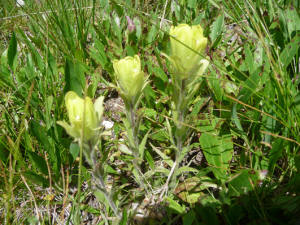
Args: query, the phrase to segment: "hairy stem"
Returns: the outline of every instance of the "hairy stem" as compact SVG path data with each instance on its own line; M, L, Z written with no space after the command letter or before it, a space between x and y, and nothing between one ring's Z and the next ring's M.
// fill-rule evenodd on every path
M95 169L93 174L94 176L94 177L98 182L97 181L96 185L101 191L104 195L104 196L108 203L111 208L116 216L120 219L121 218L121 214L120 214L118 209L111 197L111 196L107 190L102 176L103 175L99 174Z
M184 95L185 97L184 86L185 86L184 81L180 81L180 83L179 87L175 87L176 89L174 95L178 95L173 98L178 100L175 101L175 109L173 113L175 115L176 115L175 119L175 123L176 131L175 129L176 148L175 161L171 169L166 182L164 185L163 190L160 196L160 199L162 199L163 195L167 193L170 186L174 188L176 184L176 176L180 161L179 161L181 154L183 146L184 138L184 133L183 128L184 130L185 114L185 105Z
M131 143L134 145L129 147L131 147L131 150L135 158L133 161L133 165L135 170L137 171L136 176L137 181L142 188L144 188L145 191L148 192L148 188L145 181L144 176L141 170L138 159L139 159L139 146L138 133L138 129L139 125L136 120L136 115L132 106L131 105L126 114L129 121L132 129L132 133L133 137L132 138L134 143Z
M117 216L120 220L121 216L117 207L111 197L111 196L107 190L102 174L102 168L100 168L101 164L97 163L96 150L96 146L93 146L90 142L88 145L90 149L90 154L89 159L90 157L89 163L92 165L90 165L93 169L93 176L96 182L96 185L99 190L103 193L106 200L116 216Z

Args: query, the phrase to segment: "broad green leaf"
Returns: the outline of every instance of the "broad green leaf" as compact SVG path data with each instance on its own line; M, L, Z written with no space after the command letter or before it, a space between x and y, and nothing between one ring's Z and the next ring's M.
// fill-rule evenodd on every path
M233 146L232 142L231 137L230 135L226 135L219 137L219 136L208 133L203 133L200 138L199 141L205 157L209 164L214 167L213 170L215 176L219 179L225 179L227 170L231 159L232 159L233 150Z
M239 196L245 194L246 194L250 191L252 191L255 187L259 178L258 172L253 170L245 169L243 170L242 170L236 174L230 179L228 183L229 195L234 196Z
M147 44L149 45L153 44L152 43L155 39L158 32L158 30L157 25L153 24L152 26L151 24L151 27L146 39L147 40Z
M35 173L31 171L25 171L27 172L23 173L24 177L31 181L32 182L36 184L44 187L48 187L49 185L49 181L42 176Z
M5 139L1 137L0 140L0 160L3 161L1 162L5 164L7 160L9 155L9 151L7 150L5 142L2 140Z
M185 207L183 204L182 206L177 202L169 197L166 197L165 200L168 204L168 206L169 208L174 210L179 214L183 214L185 211Z
M8 51L7 56L8 64L13 71L15 70L15 68L14 64L17 54L17 42L16 37L14 32L13 31L12 37L9 43Z
M251 74L255 71L256 67L254 60L254 58L249 44L248 43L245 47L245 62L247 66L249 73Z
M164 71L159 67L154 67L153 70L155 76L160 78L163 82L168 82L168 78Z
M203 224L215 225L219 225L220 224L218 216L217 217L216 205L219 204L218 200L216 200L213 196L209 195L203 196L200 200L201 205L195 208L195 213L200 216L202 221L203 221Z
M45 149L47 152L51 151L52 147L48 139L45 128L43 127L35 121L31 121L31 130L33 134L42 145Z
M133 20L134 23L136 28L136 36L138 40L139 41L142 36L142 28L140 20L139 20L136 16Z
M106 68L107 62L108 64L108 59L105 52L105 46L98 40L96 40L95 43L94 47L90 48L90 54L93 59L103 67L101 68Z
M47 131L46 131L45 127L43 127L38 123L36 121L32 120L30 124L30 129L32 132L33 136L35 136L38 141L44 149L49 155L50 157L51 166L56 175L58 175L59 171L60 164L60 160L59 149L57 149L54 147L54 143L52 138L51 137L47 135Z
M78 157L80 150L80 148L78 144L76 143L71 143L70 146L69 150L71 155L72 155L73 161L76 161L74 160Z
M84 70L80 63L79 62L75 62L69 59L66 60L65 71L65 87L64 92L72 91L76 92L79 96L82 96L82 91L84 90L85 82Z
M104 171L107 173L118 175L121 174L109 165L106 165Z
M262 84L260 82L261 77L259 76L260 70L261 69L257 69L256 71L251 74L247 80L243 82L242 86L243 86L239 94L239 97L240 101L247 103L250 97L260 89ZM238 106L238 107L239 108L241 105Z
M220 79L221 79L217 73L216 74L215 70L210 70L213 72L209 75L212 75L208 78L208 82L212 90L217 101L221 101L223 97L224 93L224 90L221 86L221 84Z
M182 219L183 219L183 225L192 225L195 220L196 220L196 216L194 211L192 208L188 213L184 215Z
M53 124L53 120L51 114L51 112L54 100L53 96L51 95L52 96L48 96L46 99L45 105L46 111L47 112L45 116L46 124L46 129L49 130Z
M187 147L183 147L180 153L178 158L178 162L181 163L181 162L189 151L191 150L192 146L185 146Z
M213 44L214 42L213 46L217 45L214 43L217 39L220 35L221 37L224 27L224 13L222 13L222 14L218 16L214 23L213 22L210 35L211 41Z
M50 70L52 75L54 78L58 76L58 71L57 64L54 57L53 56L50 51L49 49L48 51L48 70Z
M198 202L202 195L203 197L204 193L200 192L193 192L183 191L179 193L178 196L181 200L190 204L194 204Z
M296 7L292 6L288 7L287 8L285 11L285 17L288 30L290 36L290 38L294 31L300 30L300 19L299 12Z
M297 36L293 39L291 41L284 49L281 53L280 56L280 61L285 69L290 63L291 63L295 56L298 52L298 51L300 44L300 35L295 35Z
M270 174L272 174L276 166L277 161L281 158L284 150L284 145L285 141L282 139L276 139L276 140L272 142L272 147L268 155L269 161L269 166L268 170L270 171Z
M37 73L36 68L35 70L35 66L33 62L32 56L31 54L27 54L26 59L26 63L27 61L26 65L25 70L28 81L29 80L35 77Z
M297 112L300 116L300 93L297 93L295 97L294 98L293 103L292 101L291 107L294 108L295 112Z
M137 51L136 46L132 47L134 46L126 45L125 49L126 49L127 56L132 56L132 57L137 54L137 53L138 49Z
M177 173L176 171L175 175L180 175L182 173L190 172L195 173L199 172L197 171L199 170L191 167L185 166L181 166L183 167L178 168Z
M187 2L187 6L192 9L195 9L197 5L197 0L188 0Z
M216 188L218 186L217 185L210 182L211 179L207 177L208 178L200 177L202 178L196 177L191 177L178 184L174 192L180 199L191 204L198 202L199 198L205 194L202 191L209 188L210 187Z
M109 209L109 205L105 197L105 196L102 191L98 190L96 190L95 189L94 194L99 202L103 203L106 207L106 209Z
M40 172L47 176L48 174L48 170L47 165L45 159L37 154L37 153L27 150L26 152L28 155L32 163L35 167Z

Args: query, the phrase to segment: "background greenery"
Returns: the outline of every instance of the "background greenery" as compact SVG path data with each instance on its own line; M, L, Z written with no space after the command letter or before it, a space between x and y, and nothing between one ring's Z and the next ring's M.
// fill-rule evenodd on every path
M107 186L112 188L113 197L123 212L122 224L299 224L300 206L300 144L299 127L300 117L299 70L300 22L299 1L295 0L228 0L167 0L163 1L77 0L27 0L23 6L18 6L14 0L0 1L0 175L0 220L1 224L99 224L113 224L113 214L100 195L92 194L92 183L89 166L83 162L81 170L82 191L77 196L78 159L79 147L55 121L66 119L63 94L72 89L81 94L84 89L91 98L105 95L105 119L114 123L109 136L102 141L100 162L104 164ZM209 40L206 52L211 64L202 80L201 85L190 107L190 140L192 147L183 160L177 187L162 201L158 201L159 191L166 180L174 154L171 145L171 136L168 128L173 126L171 115L169 62L161 53L170 53L169 27L181 23L200 24ZM132 156L127 154L123 144L125 129L121 119L123 115L122 103L114 87L116 83L111 60L140 54L144 71L149 75L150 84L145 89L140 111L144 115L140 131L140 141L146 136L143 171L153 190L150 196L145 196L136 185L132 173ZM81 221L76 221L74 200L80 198ZM130 32L128 18L134 23L135 29Z

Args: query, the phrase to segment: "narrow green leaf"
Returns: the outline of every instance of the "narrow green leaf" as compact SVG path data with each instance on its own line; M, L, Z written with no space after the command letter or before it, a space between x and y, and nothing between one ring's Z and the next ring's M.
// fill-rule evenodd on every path
M166 155L161 151L153 145L150 143L150 144L153 149L170 167L172 167L174 162L173 162L171 158Z
M175 176L180 174L183 173L190 172L195 173L199 172L197 171L199 170L191 167L185 166L183 166L179 168L178 169L175 174Z
M149 164L150 167L153 171L155 168L155 163L153 158L149 152L149 151L146 150L145 153L145 158Z
M119 224L122 225L127 225L128 216L127 215L127 211L125 207L122 214L122 218Z
M146 133L139 146L139 155L142 160L144 157L144 153L145 147L148 137L149 134L151 130L150 128L147 133Z

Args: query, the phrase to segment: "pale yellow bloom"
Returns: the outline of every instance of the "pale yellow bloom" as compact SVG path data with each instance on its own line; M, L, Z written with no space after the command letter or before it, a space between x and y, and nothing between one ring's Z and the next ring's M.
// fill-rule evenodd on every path
M103 101L104 97L102 96L98 98L94 105L90 97L85 97L85 99L81 98L73 91L69 91L65 97L65 101L69 119L70 125L64 121L57 121L58 124L65 128L66 132L71 136L76 139L80 139L83 131L83 141L86 142L90 140L96 136L97 132L103 112Z
M207 39L203 35L203 30L200 25L196 25L190 26L186 24L181 24L176 27L172 26L169 33L171 37L171 59L176 71L180 78L184 79L190 76L202 75L208 65L208 61L201 56L204 52L207 45Z
M121 90L122 94L128 99L132 99L140 93L143 88L145 81L144 74L142 70L141 69L141 64L140 59L138 55L133 56L135 57L128 56L120 60L114 60L113 62L113 66L117 79L117 81Z

